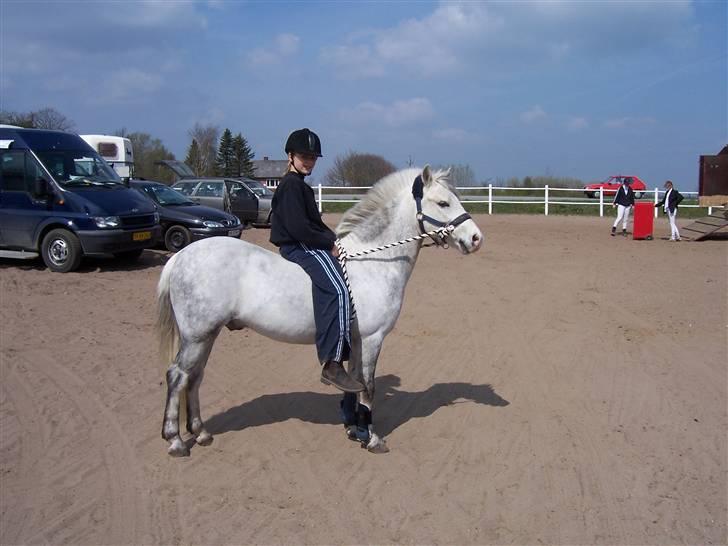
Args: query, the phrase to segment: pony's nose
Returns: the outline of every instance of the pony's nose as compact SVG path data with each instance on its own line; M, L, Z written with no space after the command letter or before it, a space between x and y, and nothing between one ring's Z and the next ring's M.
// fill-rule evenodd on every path
M479 249L482 243L482 239L483 239L482 235L476 233L472 236L471 240L472 244L472 250L474 251Z

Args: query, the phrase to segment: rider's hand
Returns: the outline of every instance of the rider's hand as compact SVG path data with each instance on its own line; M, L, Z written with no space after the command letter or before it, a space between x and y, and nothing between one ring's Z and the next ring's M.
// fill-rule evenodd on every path
M334 245L331 250L331 254L334 255L332 256L338 258L339 256L339 250L337 246L335 245Z

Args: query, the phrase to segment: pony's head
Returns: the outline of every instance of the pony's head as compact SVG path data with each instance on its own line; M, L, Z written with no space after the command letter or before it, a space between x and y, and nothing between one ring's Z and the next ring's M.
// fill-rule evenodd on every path
M464 254L475 252L482 246L483 236L479 228L466 212L461 203L454 186L449 179L450 171L432 171L428 164L413 185L413 196L417 202L418 192L416 185L422 182L421 213L418 218L422 230L429 231L441 226L456 226L445 237L446 242L453 244Z

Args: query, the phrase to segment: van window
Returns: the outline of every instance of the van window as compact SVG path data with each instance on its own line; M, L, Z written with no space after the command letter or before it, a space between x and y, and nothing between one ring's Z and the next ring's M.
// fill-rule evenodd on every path
M0 155L0 188L4 191L27 191L25 172L25 152L21 151L3 151Z

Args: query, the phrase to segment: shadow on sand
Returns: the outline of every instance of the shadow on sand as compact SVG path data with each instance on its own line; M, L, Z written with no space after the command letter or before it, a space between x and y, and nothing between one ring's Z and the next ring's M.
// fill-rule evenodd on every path
M398 427L412 419L430 416L439 408L459 403L473 403L491 406L506 406L510 403L498 395L489 384L475 385L467 383L438 383L421 392L409 392L397 389L401 381L396 375L386 375L377 378L374 417L375 430L382 436L387 436ZM295 419L317 424L341 424L338 412L341 393L324 394L313 392L292 392L261 396L213 416L206 421L206 429L213 434L218 434Z

